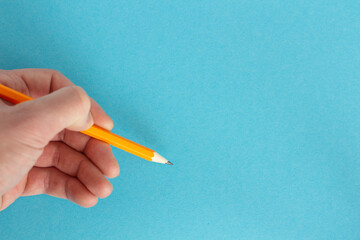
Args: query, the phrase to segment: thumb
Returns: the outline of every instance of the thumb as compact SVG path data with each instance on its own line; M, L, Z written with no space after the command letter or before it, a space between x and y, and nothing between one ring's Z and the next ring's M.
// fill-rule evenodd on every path
M3 117L0 120L0 153L0 196L16 185L32 167L43 152L43 149L53 137L65 128L79 131L87 129L94 123L90 111L91 101L87 94L79 87L72 86L63 88L43 97L13 106L2 112Z
M13 111L12 118L15 128L12 128L12 135L25 144L35 148L44 148L54 136L66 128L70 130L79 131L89 129L94 122L90 111L91 103L91 99L82 88L73 86L63 88L43 97L14 106Z

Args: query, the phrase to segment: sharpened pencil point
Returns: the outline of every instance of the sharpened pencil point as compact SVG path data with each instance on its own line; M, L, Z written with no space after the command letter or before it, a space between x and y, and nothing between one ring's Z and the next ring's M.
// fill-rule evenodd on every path
M154 152L154 157L152 157L152 161L155 162L164 164L173 165L173 164L160 155L158 153Z

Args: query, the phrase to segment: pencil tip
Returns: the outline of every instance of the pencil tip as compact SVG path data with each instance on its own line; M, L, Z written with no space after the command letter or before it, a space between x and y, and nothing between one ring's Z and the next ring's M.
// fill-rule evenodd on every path
M165 164L171 165L175 165L169 161Z

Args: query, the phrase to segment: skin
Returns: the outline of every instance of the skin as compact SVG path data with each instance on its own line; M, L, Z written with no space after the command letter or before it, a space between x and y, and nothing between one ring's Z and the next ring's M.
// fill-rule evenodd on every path
M83 207L92 207L98 202L98 198L104 198L110 195L112 191L112 186L108 179L118 176L120 171L119 166L113 154L109 145L78 132L87 129L94 123L109 130L113 129L113 121L96 102L89 97L84 90L76 86L68 79L58 71L45 69L21 69L19 70L0 70L0 83L32 97L37 99L15 105L0 99L0 211L5 209L21 196L27 196L45 194L60 198L67 199Z

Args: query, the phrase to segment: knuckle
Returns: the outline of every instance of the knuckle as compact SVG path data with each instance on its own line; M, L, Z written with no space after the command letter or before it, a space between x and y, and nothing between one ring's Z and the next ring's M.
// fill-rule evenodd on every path
M69 89L69 91L73 92L70 94L75 97L79 107L80 107L80 110L84 112L88 112L90 110L91 104L91 100L90 98L85 91L85 90L78 86L70 86Z
M52 79L57 79L55 80L59 79L63 76L64 76L61 72L57 70L50 69L47 71L49 71L52 77Z

